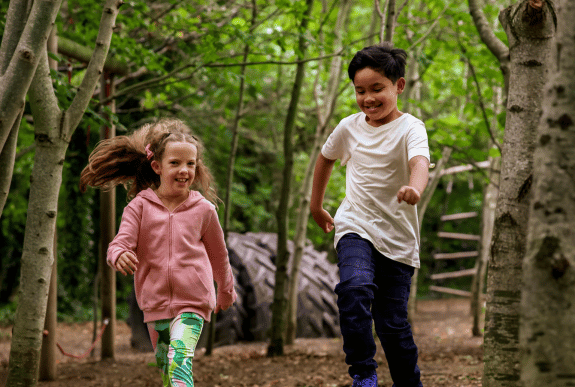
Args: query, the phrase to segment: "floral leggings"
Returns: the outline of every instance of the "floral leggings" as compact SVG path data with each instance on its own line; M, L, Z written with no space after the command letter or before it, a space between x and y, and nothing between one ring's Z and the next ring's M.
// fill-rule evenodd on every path
M155 351L157 366L162 371L163 387L193 387L192 359L201 333L204 321L202 317L194 313L183 313L172 319L160 320L148 323L148 328Z

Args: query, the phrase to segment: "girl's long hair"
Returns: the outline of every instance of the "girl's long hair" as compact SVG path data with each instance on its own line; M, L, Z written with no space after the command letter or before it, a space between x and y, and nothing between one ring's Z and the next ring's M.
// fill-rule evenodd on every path
M110 189L120 184L126 186L128 190L128 199L135 197L139 192L148 188L157 189L160 185L160 177L154 171L150 165L153 160L161 162L166 146L170 142L185 142L193 144L197 148L196 172L192 187L201 190L206 198L214 204L220 201L213 185L213 177L203 160L203 146L199 140L191 134L191 130L182 121L175 119L163 119L155 123L145 125L130 135L124 136L119 136L104 140L99 143L89 157L88 164L81 173L80 182L80 191L85 192L87 186L98 187L104 189ZM147 144L154 155L148 160L146 149Z

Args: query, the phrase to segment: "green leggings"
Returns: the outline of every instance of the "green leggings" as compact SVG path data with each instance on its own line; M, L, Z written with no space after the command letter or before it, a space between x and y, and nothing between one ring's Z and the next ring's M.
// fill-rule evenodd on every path
M204 321L202 317L194 313L183 313L172 319L160 320L152 322L148 325L152 341L155 351L157 366L162 371L163 387L193 387L192 359L201 333Z

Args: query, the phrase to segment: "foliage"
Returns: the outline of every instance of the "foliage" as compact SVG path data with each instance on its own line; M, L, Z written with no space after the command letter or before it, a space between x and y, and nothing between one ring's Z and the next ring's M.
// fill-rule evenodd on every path
M337 15L337 1L316 2L308 31L297 31L304 1L275 0L197 1L163 0L154 2L127 1L118 18L111 51L114 58L128 64L131 76L116 75L116 121L119 134L130 132L146 122L165 116L176 116L186 121L206 145L206 157L223 197L233 118L238 101L239 76L244 43L250 46L246 76L246 89L232 195L231 231L274 231L281 177L283 125L294 75L297 41L301 33L309 40L308 58L335 53L332 28ZM499 104L497 91L503 81L496 61L480 41L469 15L466 2L429 0L409 2L399 15L395 38L396 46L406 48L423 38L408 54L416 56L419 67L420 98L412 98L412 108L426 123L434 163L440 156L443 146L453 146L452 164L486 160L491 147L490 139L480 107L480 98L484 101L494 136L501 141L504 119L493 107ZM90 308L96 271L98 231L98 195L94 189L80 195L77 188L79 174L98 139L97 133L103 121L99 114L101 107L97 97L71 142L66 160L58 223L59 310L62 315L77 315ZM25 221L26 202L33 152L17 159L11 191L1 220L0 249L0 303L8 303L15 289ZM297 195L309 156L317 119L314 91L326 87L329 73L316 59L307 63L307 73L297 118L293 194ZM100 17L99 10L86 0L68 0L62 8L57 23L60 35L86 46L93 45ZM365 46L374 32L370 27L373 11L373 1L361 0L354 3L351 14L351 31L343 31L346 63L355 51ZM433 239L445 199L440 188L429 206L422 232L422 258L427 270L437 270L428 259L432 251L456 249ZM67 58L61 58L59 72L52 74L62 107L76 91L77 81L86 64ZM470 211L480 206L483 176L476 172L472 178L475 184L473 192L464 189L467 177L457 177L456 189L449 199L449 211ZM327 190L326 208L333 215L345 195L345 168L336 165ZM344 117L357 111L353 90L345 80L331 127ZM317 249L330 251L333 260L333 235L325 235L310 219L307 236ZM23 150L33 142L31 124L23 119L17 150ZM500 37L505 36L496 22L498 2L489 1L484 10ZM123 298L131 286L130 279L119 278L119 299ZM118 221L126 201L124 190L118 189ZM468 61L474 66L481 91L481 97L468 70ZM252 4L257 6L256 25L251 28ZM290 218L295 223L297 200L293 200ZM434 30L425 36L435 19L439 20ZM5 20L0 19L0 32Z

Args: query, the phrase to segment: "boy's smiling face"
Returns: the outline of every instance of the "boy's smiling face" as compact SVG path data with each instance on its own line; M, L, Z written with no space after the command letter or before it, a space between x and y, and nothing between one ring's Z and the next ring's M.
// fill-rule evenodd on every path
M405 78L399 78L395 84L388 78L371 68L367 67L355 72L354 83L357 104L366 115L366 120L369 125L376 127L389 123L402 115L397 106L397 96L402 93L405 86Z

